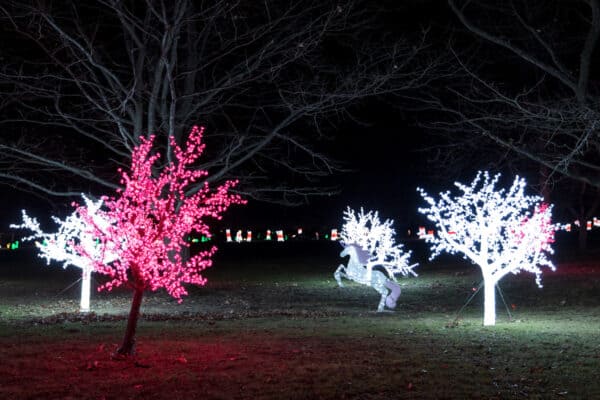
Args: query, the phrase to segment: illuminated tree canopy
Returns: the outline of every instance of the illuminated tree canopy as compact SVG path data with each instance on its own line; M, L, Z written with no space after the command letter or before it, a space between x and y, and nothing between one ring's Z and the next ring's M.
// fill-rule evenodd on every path
M104 229L95 225L93 216L84 206L77 209L86 222L96 227L95 232L103 247L114 243L121 243L117 251L118 257L113 263L105 264L97 261L82 247L77 247L81 254L91 259L97 272L107 275L109 280L101 287L110 290L125 283L135 291L126 336L118 353L129 354L133 353L133 337L144 290L156 290L163 288L180 303L187 292L183 284L203 285L206 281L201 272L211 265L211 257L216 250L214 246L207 250L201 251L189 258L184 257L189 244L185 239L192 231L210 238L211 234L205 218L219 219L231 204L242 204L246 202L238 195L229 192L238 182L229 180L212 191L205 179L208 175L206 171L192 168L206 147L202 142L203 128L194 127L189 136L185 149L180 148L172 137L170 143L174 157L164 165L156 177L152 171L161 158L161 154L152 152L154 137L140 138L141 144L133 150L131 171L120 171L122 176L121 183L124 189L117 191L117 196L103 198L108 211L98 211L103 217L115 222ZM203 181L198 190L188 191L190 187Z
M46 260L47 265L52 261L63 263L63 268L71 265L82 269L82 277L80 311L85 312L90 311L90 297L91 275L94 269L94 265L105 265L115 260L116 256L114 243L107 241L104 246L98 246L95 230L81 218L79 211L75 211L63 221L52 215L52 220L57 224L58 228L56 232L50 233L43 232L37 219L30 216L22 209L22 224L11 224L10 228L31 230L33 234L22 239L24 241L36 240L35 244L39 251L38 255ZM110 223L106 215L100 216L98 212L102 205L102 200L93 201L82 194L85 205L86 215L92 220L99 231L105 232ZM81 254L78 248L84 250L85 256Z
M406 275L410 274L416 276L418 275L412 270L417 264L410 265L409 262L412 252L403 250L403 245L395 243L395 231L393 228L393 221L389 219L381 222L377 211L369 211L366 214L362 207L358 213L349 207L344 212L344 224L340 233L340 240L346 244L355 244L368 253L368 259L366 265L369 272L375 266L380 266L386 269L389 275L393 277L397 274Z
M427 235L426 239L431 245L432 259L444 252L461 254L481 268L484 281L484 325L495 325L495 287L502 277L510 273L516 274L522 271L530 272L536 275L536 283L541 287L541 267L555 268L549 257L553 252L554 228L551 222L552 205L544 204L540 196L528 196L524 194L526 183L524 179L517 176L508 190L496 188L500 173L491 178L487 172L480 172L469 186L456 182L455 186L463 193L453 196L449 191L440 193L438 200L430 196L421 188L417 189L429 207L419 208L419 212L423 214L436 225L437 231L435 235Z

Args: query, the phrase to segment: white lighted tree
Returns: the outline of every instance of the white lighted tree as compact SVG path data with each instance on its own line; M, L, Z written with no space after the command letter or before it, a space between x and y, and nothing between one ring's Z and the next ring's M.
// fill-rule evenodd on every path
M453 197L449 191L441 193L437 200L430 196L421 188L417 189L429 206L418 210L437 226L436 234L426 236L425 240L431 243L432 259L444 252L461 254L481 268L484 282L484 325L495 325L495 287L502 277L510 273L516 274L522 271L530 272L536 275L536 283L541 287L541 267L555 268L548 256L553 254L554 228L551 222L552 206L542 202L542 198L538 196L525 196L524 191L526 184L524 179L517 176L508 190L496 188L500 173L491 178L487 172L479 172L473 182L468 186L457 182L455 186L463 193Z
M367 268L369 272L375 266L379 266L385 268L390 276L394 277L397 274L406 275L410 274L418 276L412 269L419 264L409 264L409 260L412 252L403 250L403 245L395 243L395 231L393 228L393 220L387 219L381 222L377 211L370 211L366 213L362 207L358 213L349 207L344 212L344 224L339 236L341 241L346 244L355 243L368 254Z
M82 269L80 312L89 312L90 306L91 275L94 269L93 263L89 257L81 256L76 250L76 246L81 246L93 259L106 264L115 260L116 256L111 246L99 246L92 227L80 218L79 212L75 211L64 220L52 216L52 220L58 225L57 232L47 233L42 230L37 219L30 216L22 209L23 224L10 224L11 228L31 230L33 234L21 240L26 241L34 240L39 251L38 255L46 260L48 265L53 261L61 262L64 269L71 265ZM97 214L102 205L102 200L94 201L82 195L89 214L94 216L95 224L99 227L106 228L110 223Z
M403 251L403 245L395 243L395 231L392 227L393 221L388 219L382 223L379 219L378 212L372 211L365 213L361 207L359 214L349 207L344 212L344 224L339 236L344 249L341 253L340 257L351 256L347 265L340 264L334 274L336 280L339 286L343 288L342 277L370 286L377 290L382 295L377 311L383 311L384 307L395 308L397 299L400 294L400 288L396 281L395 274L418 276L413 270L418 264L408 264L411 253Z

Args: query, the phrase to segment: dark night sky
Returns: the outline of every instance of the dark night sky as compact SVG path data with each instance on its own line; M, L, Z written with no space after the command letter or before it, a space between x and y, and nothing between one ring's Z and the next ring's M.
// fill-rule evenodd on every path
M329 197L318 197L310 200L308 205L291 208L251 202L246 206L231 210L223 221L243 228L247 225L258 226L284 224L291 228L300 226L306 229L338 227L343 223L342 214L348 205L357 210L362 206L367 210L378 210L381 219L393 219L397 228L406 226L413 227L420 221L416 208L420 202L416 187L423 184L426 188L427 165L424 156L418 152L423 142L424 132L408 122L398 118L393 109L370 118L374 122L367 126L348 124L340 129L336 138L333 155L353 171L334 176L333 181L340 186L340 193ZM366 112L364 117L372 117Z
M393 218L396 226L415 225L417 204L419 200L416 188L426 176L426 162L422 155L418 155L419 141L425 133L405 122L392 117L393 111L389 110L389 116L379 115L371 126L360 126L350 122L341 127L333 144L332 155L352 171L333 176L331 182L339 186L340 194L310 199L309 204L296 207L286 207L249 201L247 206L234 206L223 216L223 224L242 229L267 227L292 229L296 227L327 229L341 226L343 212L347 206L357 209L378 210L382 219ZM48 218L51 213L60 213L69 202L65 199L57 199L59 206L53 209L51 205L26 194L16 192L6 186L0 186L5 205L0 213L1 231L9 231L8 224L20 221L20 209L24 208L41 220Z
M253 228L292 228L297 227L326 229L332 227L338 227L343 223L342 214L347 206L357 209L363 207L368 210L379 210L381 219L392 218L397 229L407 227L414 228L423 221L416 209L422 202L416 190L416 186L422 186L430 193L436 193L443 189L451 189L450 182L444 187L433 186L430 168L424 154L417 151L425 144L426 131L414 126L410 112L404 115L390 106L382 107L380 103L371 101L356 109L355 116L368 125L364 126L350 120L341 124L335 133L336 139L330 149L333 157L342 162L353 171L333 177L331 182L339 185L341 192L335 196L311 198L309 204L293 208L257 203L251 200L247 206L234 206L224 216L223 224L242 229ZM2 201L0 212L0 232L10 231L8 224L20 221L20 209L25 208L41 220L49 221L49 214L63 215L68 208L69 199L56 199L56 206L38 200L30 195L16 192L8 186L0 185L0 197ZM444 7L435 8L435 1L412 0L406 3L413 7L411 16L427 16L429 22L442 25L448 22L448 10ZM407 30L416 29L420 23L419 19L405 16L402 24L398 23L397 15L390 15L389 25L391 30Z

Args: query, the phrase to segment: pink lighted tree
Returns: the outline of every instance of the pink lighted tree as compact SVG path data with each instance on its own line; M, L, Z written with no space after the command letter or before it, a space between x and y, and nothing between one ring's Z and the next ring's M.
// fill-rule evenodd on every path
M203 152L205 146L202 142L203 128L193 127L184 149L180 148L171 136L169 144L174 154L173 160L166 163L157 174L153 173L160 158L160 153L152 152L154 135L148 139L140 138L141 144L133 150L131 170L127 172L120 170L122 189L117 190L116 197L104 197L106 219L115 222L102 230L94 224L93 216L83 207L78 207L79 214L91 225L96 227L94 232L104 247L114 243L121 243L116 261L108 265L94 260L84 247L79 247L78 251L92 259L95 271L108 276L108 281L98 289L108 289L127 284L134 292L126 330L122 345L117 349L118 354L133 355L136 328L143 295L146 290L155 291L162 287L180 303L187 292L183 284L203 285L206 281L201 272L211 265L211 257L217 249L213 247L188 258L184 256L189 245L185 239L192 231L210 237L209 227L205 221L207 217L219 219L231 204L245 204L239 195L229 193L237 181L228 181L211 192L206 179L208 172L191 168ZM186 191L202 179L206 181L195 191Z
M554 228L551 222L551 213L552 207L542 202L542 198L538 196L525 196L524 191L526 184L524 179L517 176L509 189L496 189L500 174L491 178L487 172L480 172L469 187L460 183L454 183L463 194L452 197L449 191L442 193L437 201L420 188L418 190L429 206L418 210L437 226L435 235L427 235L426 239L431 245L433 259L442 252L459 253L480 267L484 282L484 325L495 325L495 288L500 279L509 273L516 274L524 270L536 275L536 283L541 287L541 266L556 269L547 255L553 254Z

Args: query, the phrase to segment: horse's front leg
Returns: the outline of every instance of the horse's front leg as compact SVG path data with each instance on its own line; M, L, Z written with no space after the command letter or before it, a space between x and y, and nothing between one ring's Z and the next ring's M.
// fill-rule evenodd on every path
M343 288L344 286L341 279L342 275L346 277L347 277L346 273L345 272L345 266L342 264L341 263L334 273L334 277L337 282L339 286Z
M388 291L383 281L379 279L375 279L372 283L371 285L377 292L381 294L381 298L379 303L378 305L377 312L382 312L384 311L386 298L388 294Z
M386 294L382 294L380 301L378 305L377 312L383 312L384 310L385 304Z

